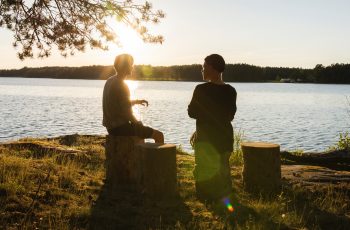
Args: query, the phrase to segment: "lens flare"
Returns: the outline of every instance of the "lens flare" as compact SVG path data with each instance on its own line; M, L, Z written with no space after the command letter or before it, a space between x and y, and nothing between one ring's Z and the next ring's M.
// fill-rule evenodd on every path
M225 198L224 201L224 203L229 212L234 212L234 207L233 206L230 202L229 198Z

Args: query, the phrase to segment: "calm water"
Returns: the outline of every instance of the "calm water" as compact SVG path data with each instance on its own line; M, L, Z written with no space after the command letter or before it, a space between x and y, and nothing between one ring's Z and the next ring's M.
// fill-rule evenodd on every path
M259 83L233 83L238 93L238 110L234 122L235 130L243 132L246 140L257 141L267 141L280 144L282 148L291 150L300 149L308 151L322 151L337 142L339 132L350 131L350 110L346 97L350 97L350 85L289 84ZM101 123L102 117L101 97L105 80L68 80L46 79L0 78L0 141L13 140L23 137L33 137L56 136L75 133L84 134L107 134ZM134 107L135 116L145 124L163 130L166 142L182 145L184 149L190 150L189 137L195 129L195 121L187 116L187 106L191 98L193 89L197 83L189 82L165 82L145 81L129 83L134 98L149 100L149 107Z

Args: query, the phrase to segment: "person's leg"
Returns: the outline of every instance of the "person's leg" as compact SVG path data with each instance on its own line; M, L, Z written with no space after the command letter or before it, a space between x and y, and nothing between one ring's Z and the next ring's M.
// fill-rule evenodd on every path
M164 137L163 133L157 130L153 129L152 137L150 138L154 139L155 143L162 144L164 144Z
M135 133L135 131L133 127L130 123L126 123L126 124L120 126L112 129L109 129L107 130L110 135L117 136L136 136Z
M158 143L163 144L164 142L164 137L163 133L155 129L153 129L147 126L145 126L141 123L133 123L132 125L135 131L135 135L144 139L149 138L151 138L155 140L155 143Z
M204 200L215 200L217 191L216 183L217 179L220 169L220 157L215 149L209 143L203 142L197 142L195 145L195 164L194 175L195 179L196 191L198 198Z
M115 136L136 136L143 139L150 138L152 138L153 133L153 129L147 126L142 125L142 123L127 123L125 124L120 126L112 129L108 129L108 133Z
M222 194L224 195L228 195L232 193L232 184L231 175L231 171L229 163L229 158L230 160L231 153L224 153L222 154L221 155L221 160L220 175Z

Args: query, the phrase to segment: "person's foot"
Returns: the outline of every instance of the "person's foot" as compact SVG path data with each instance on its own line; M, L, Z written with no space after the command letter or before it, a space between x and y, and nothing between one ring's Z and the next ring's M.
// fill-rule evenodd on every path
M155 143L162 144L164 144L164 137L163 133L157 130L153 130L152 139L154 139Z

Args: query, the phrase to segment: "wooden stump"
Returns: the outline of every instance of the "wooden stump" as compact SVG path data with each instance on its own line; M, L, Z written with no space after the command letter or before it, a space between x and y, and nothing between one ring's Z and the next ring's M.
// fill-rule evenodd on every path
M276 144L260 142L246 142L241 144L243 155L244 164L243 171L243 180L244 186L246 190L251 192L265 194L269 194L274 193L279 191L281 186L281 171L280 150L280 146Z
M148 196L159 199L160 198L167 198L175 196L177 193L177 177L176 154L176 146L171 144L166 144L162 145L151 143L138 144L138 149L141 154L141 163L143 182L142 182L145 194Z
M106 140L106 147L105 151L106 155L106 179L109 184L114 188L135 187L139 187L141 181L141 177L140 158L137 151L136 145L143 141L143 140L136 137L121 136L117 136L107 135Z

